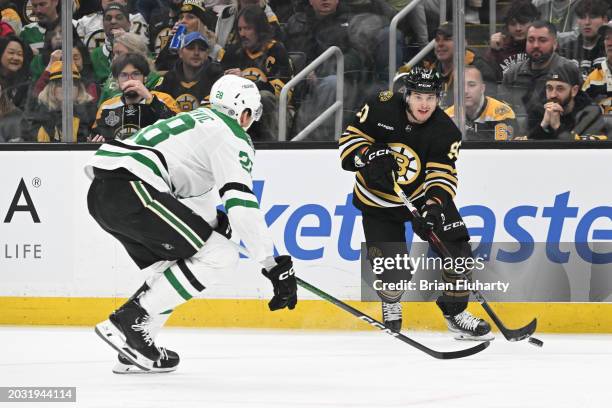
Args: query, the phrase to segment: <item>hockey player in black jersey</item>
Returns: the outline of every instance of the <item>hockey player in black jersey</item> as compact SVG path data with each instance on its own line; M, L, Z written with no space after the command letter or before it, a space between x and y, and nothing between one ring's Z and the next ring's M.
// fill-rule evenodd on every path
M356 173L353 203L362 213L364 231L369 255L376 243L405 242L405 221L411 221L414 232L425 241L429 231L434 230L455 258L472 256L467 229L453 201L457 186L457 173L455 166L461 143L461 133L452 121L438 106L441 79L435 71L416 68L403 78L403 92L384 91L367 101L339 140L342 168ZM456 339L492 339L489 323L470 314L466 309L470 292L454 289L443 292L436 302L445 317L450 331L456 333ZM380 290L378 294L382 301L383 319L386 325L397 332L401 329L402 313L400 299L404 291ZM393 190L395 181L421 212L421 217L415 219ZM449 284L464 280L465 276L452 270L443 270L443 280Z

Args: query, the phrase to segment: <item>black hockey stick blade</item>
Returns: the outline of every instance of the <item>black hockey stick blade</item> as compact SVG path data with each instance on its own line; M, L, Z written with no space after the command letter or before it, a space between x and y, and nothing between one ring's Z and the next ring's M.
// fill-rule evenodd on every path
M535 318L527 325L518 329L511 329L506 327L489 305L482 295L478 292L473 292L476 298L481 304L483 308L491 318L496 325L507 340L513 342L520 341L530 337L536 331L537 325L537 319Z
M489 341L482 342L473 347L466 349L446 352L434 350L398 332L391 330L382 323L363 313L349 305L297 277L296 282L305 289L337 306L347 312L395 338L402 341L423 352L437 359L455 359L473 355L482 351L490 345Z

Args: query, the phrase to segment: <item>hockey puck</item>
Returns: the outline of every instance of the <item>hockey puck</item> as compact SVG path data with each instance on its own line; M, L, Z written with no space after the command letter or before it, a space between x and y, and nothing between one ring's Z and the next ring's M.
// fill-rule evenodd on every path
M533 337L529 337L528 339L528 343L537 347L543 347L544 342L538 339Z

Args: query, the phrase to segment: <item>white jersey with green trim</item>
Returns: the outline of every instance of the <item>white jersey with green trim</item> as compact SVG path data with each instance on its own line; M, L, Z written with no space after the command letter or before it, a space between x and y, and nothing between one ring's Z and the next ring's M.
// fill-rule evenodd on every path
M85 167L85 172L91 180L94 176L93 167L106 170L125 169L161 192L167 192L180 199L203 196L217 188L230 220L232 227L238 234L255 260L261 262L273 255L273 243L253 190L251 174L255 152L251 139L235 120L213 109L200 108L158 122L142 129L131 137L122 141L116 140L103 144ZM214 207L212 200L206 200L209 206Z

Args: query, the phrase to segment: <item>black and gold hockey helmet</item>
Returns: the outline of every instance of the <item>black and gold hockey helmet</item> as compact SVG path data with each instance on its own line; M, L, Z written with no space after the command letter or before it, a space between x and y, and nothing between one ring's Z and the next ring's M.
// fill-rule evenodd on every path
M431 69L427 69L420 67L414 67L409 72L396 75L393 81L393 90L396 92L402 92L407 97L410 91L413 91L421 93L434 93L439 96L442 89L442 80L439 73L435 70Z

